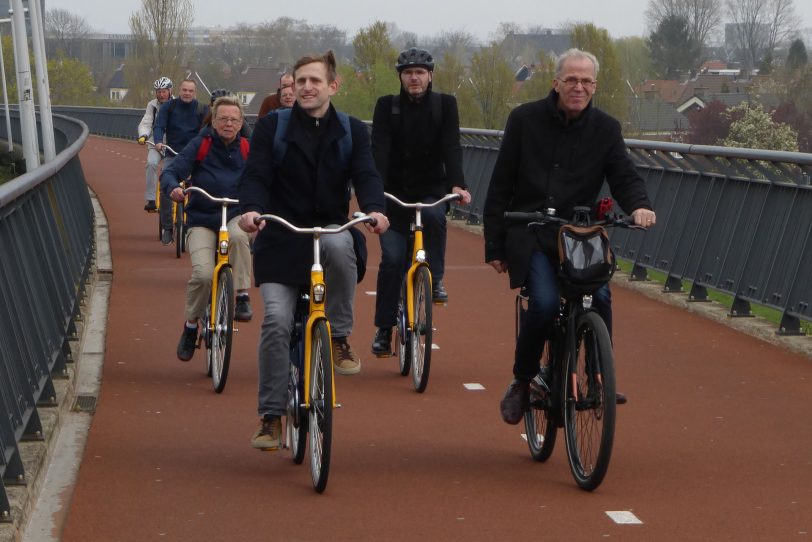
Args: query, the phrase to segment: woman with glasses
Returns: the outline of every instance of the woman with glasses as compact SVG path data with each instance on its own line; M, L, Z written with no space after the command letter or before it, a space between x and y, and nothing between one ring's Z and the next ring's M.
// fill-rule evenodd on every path
M239 100L228 95L215 99L212 109L212 125L190 142L161 175L161 190L175 201L181 202L185 197L179 182L189 179L190 184L201 188L216 197L238 198L239 181L245 165L249 148L248 139L239 134L244 121L242 105ZM203 196L192 193L186 205L186 222L188 231L186 243L192 265L192 275L187 284L184 327L176 354L181 361L188 361L193 357L198 335L198 319L203 316L211 289L211 279L215 263L215 248L221 220L221 205L208 200ZM238 227L239 209L236 205L229 207L228 226L230 241L229 259L233 269L236 294L235 320L248 321L253 317L247 291L251 284L250 276L251 260L248 235Z

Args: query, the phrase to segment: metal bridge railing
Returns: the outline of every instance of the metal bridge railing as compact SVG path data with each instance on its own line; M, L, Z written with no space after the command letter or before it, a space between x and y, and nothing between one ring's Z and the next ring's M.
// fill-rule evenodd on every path
M54 122L58 155L55 160L0 186L0 354L0 496L0 521L11 521L7 486L28 483L19 448L20 441L42 439L42 425L38 408L57 404L54 380L67 377L67 363L72 361L69 341L77 336L75 324L80 315L80 305L91 267L93 254L93 210L78 155L88 135L87 127L80 122L56 115ZM19 118L12 115L14 139L19 140ZM4 123L0 123L0 137L6 138Z

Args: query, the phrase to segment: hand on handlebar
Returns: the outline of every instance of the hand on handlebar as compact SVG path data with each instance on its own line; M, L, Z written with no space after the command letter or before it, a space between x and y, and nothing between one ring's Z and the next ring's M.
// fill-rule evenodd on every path
M631 213L635 225L647 228L653 227L656 223L656 215L654 211L642 208L639 208Z
M182 188L179 186L174 188L170 194L170 198L174 201L179 203L184 201L186 196Z
M241 215L238 225L244 231L248 233L253 233L263 228L266 222L258 220L260 214L252 210Z
M469 192L465 189L456 186L452 188L452 193L460 195L460 199L458 200L461 204L466 205L470 203L472 198Z
M372 212L367 215L375 219L375 223L364 223L367 230L373 233L381 234L388 230L389 226L389 221L387 217L383 214L379 212Z

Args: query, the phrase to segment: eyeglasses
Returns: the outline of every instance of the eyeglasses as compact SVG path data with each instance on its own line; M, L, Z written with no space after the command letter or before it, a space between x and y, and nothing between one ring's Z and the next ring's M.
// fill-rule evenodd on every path
M589 88L593 86L597 81L593 79L589 78L585 78L581 79L576 77L568 77L565 79L559 79L560 82L565 86L569 88L575 88L579 83L585 88Z
M238 124L242 122L242 119L240 118L223 117L219 117L215 120L223 124Z

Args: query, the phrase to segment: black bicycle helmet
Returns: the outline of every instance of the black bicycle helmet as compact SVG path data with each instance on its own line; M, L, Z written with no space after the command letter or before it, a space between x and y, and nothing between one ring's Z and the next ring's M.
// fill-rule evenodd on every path
M211 104L213 104L216 100L218 98L226 96L230 96L231 94L229 90L221 88L217 88L219 89L214 89L211 93Z
M410 67L417 67L421 66L432 72L434 68L434 61L432 56L427 50L414 48L412 48L402 51L399 55L396 62L396 70L400 73L404 69Z

